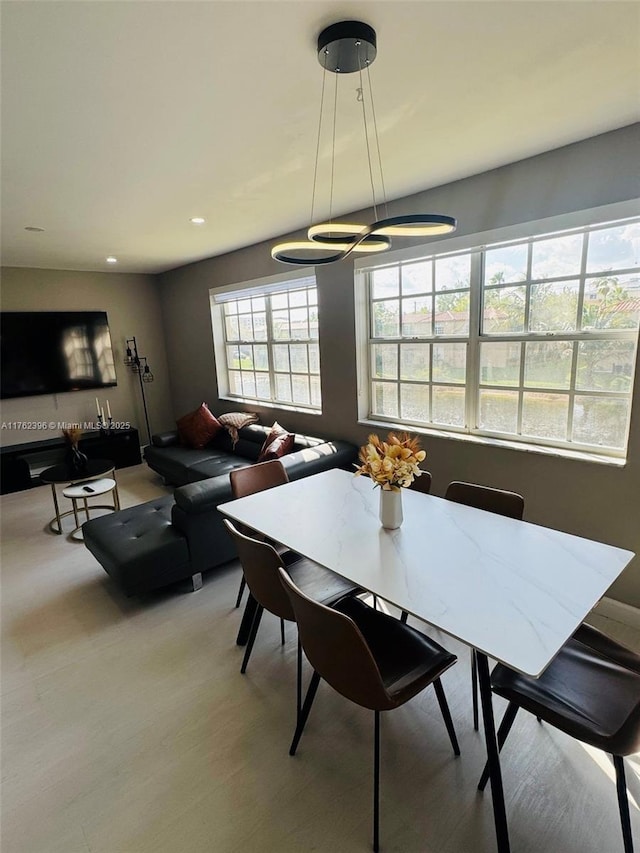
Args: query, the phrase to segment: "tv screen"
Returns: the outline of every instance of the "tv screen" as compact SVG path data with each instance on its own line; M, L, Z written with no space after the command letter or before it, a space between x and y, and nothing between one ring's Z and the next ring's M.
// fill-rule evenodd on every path
M98 388L117 385L111 340L106 312L0 312L0 350L1 398L13 398Z

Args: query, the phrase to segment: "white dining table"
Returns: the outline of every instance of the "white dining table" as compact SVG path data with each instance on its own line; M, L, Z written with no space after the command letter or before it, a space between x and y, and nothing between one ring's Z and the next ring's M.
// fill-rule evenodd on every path
M498 515L404 488L402 495L404 522L397 530L382 529L379 518L379 493L370 479L334 469L218 506L222 514L259 532L339 574L368 591L477 650L478 672L498 849L499 853L510 853L504 797L492 705L488 657L527 675L538 677L633 557L633 552L538 525Z

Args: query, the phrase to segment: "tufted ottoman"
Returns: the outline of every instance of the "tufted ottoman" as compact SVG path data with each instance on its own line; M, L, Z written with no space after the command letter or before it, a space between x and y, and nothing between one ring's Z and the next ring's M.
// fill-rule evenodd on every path
M137 595L191 576L194 590L200 588L202 581L200 574L192 575L187 539L171 524L171 513L175 498L170 495L108 515L85 522L82 526L85 544L105 570L128 596Z

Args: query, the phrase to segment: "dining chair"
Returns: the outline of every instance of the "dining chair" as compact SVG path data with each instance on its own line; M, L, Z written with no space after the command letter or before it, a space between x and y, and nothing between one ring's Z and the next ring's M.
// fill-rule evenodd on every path
M296 621L291 603L280 581L278 570L286 568L297 584L313 599L331 605L343 597L359 593L361 589L335 573L304 557L300 557L287 566L282 556L271 544L243 534L227 519L222 519L234 539L248 588L257 603L240 672L245 674L265 608L280 619L292 622ZM298 639L297 680L297 714L301 707L301 654L300 639Z
M288 483L289 479L285 469L280 460L275 459L232 470L229 475L232 493L234 499L245 497L261 491ZM240 606L246 583L243 573L236 602L236 609ZM261 535L239 524L239 529L246 534L261 539L265 539ZM276 543L272 543L277 551L279 547Z
M297 623L302 647L314 671L297 723L289 754L295 754L312 706L321 678L331 685L336 691L353 702L374 712L374 786L373 809L373 851L379 850L380 712L400 707L428 686L433 685L455 756L460 754L454 726L440 679L441 675L455 663L458 658L437 643L413 628L353 597L339 599L332 608L312 599L296 585L295 579L280 568L280 578L290 600Z
M494 669L491 678L493 692L507 700L508 705L498 730L498 749L502 748L520 708L535 715L549 724L582 742L610 753L615 767L617 794L625 853L634 853L623 757L640 751L640 655L624 647L589 625L582 624L539 678L523 675L499 663ZM483 791L489 776L486 765L478 789Z
M432 482L432 476L430 472L421 469L422 473L419 477L415 477L411 484L408 488L415 491L421 492L427 495L430 491Z
M460 481L454 481L449 484L445 493L445 499L461 504L522 521L524 510L524 499L521 495L511 491ZM479 724L478 679L476 650L471 648L472 691L473 703L473 722L474 730L478 730Z

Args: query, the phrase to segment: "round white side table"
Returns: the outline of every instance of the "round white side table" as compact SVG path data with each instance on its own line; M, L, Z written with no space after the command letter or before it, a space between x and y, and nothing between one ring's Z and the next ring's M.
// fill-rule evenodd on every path
M64 497L71 499L76 527L69 536L74 537L81 529L78 514L79 510L84 512L86 520L90 520L90 509L104 509L115 511L120 509L119 495L116 480L111 478L101 478L71 485L65 488L62 493ZM113 492L113 504L89 504L87 500L107 494ZM82 501L82 506L78 506L78 501Z

